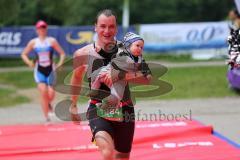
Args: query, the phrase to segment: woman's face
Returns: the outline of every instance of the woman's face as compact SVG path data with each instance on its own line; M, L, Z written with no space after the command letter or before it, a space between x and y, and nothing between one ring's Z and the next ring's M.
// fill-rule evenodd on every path
M110 44L108 43L113 43L115 37L117 33L117 25L115 16L110 16L108 17L103 14L99 16L96 24L95 25L95 30L98 36L98 40L102 43L106 45Z
M47 36L47 28L45 27L39 27L41 28L37 28L36 31L39 37L43 37Z
M133 42L130 47L130 50L131 54L132 54L137 57L138 56L142 55L144 44L145 43L141 40L136 40L138 41Z

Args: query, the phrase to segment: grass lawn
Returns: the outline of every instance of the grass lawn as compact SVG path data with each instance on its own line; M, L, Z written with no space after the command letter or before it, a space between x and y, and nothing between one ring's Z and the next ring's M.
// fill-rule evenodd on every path
M1 99L0 107L14 106L15 105L29 102L32 101L28 98L24 96L19 95L15 92L19 89L23 89L32 88L36 86L36 85L33 79L33 73L28 71L24 72L12 72L6 73L8 72L1 73L0 80L0 101ZM9 86L13 86L11 88L7 87ZM3 86L5 87L1 87L1 85Z
M4 58L0 57L0 66L1 68L12 67L27 67L27 66L20 57L20 56L17 58L12 57L14 58ZM54 56L54 59L53 59L55 63L57 63L59 59L60 58L58 58ZM70 56L66 58L66 60L71 59L71 58ZM33 60L35 58L29 58Z
M184 68L178 68L170 69L168 73L167 74L163 76L163 79L171 83L174 87L173 91L166 95L161 97L164 98L200 98L217 97L232 96L236 95L235 93L228 88L228 83L226 77L227 67L223 66L221 67L206 67Z
M223 66L216 66L211 67L197 67L175 68L170 68L167 73L166 73L160 78L157 71L153 71L155 77L158 77L159 80L165 81L171 84L173 88L171 91L163 95L153 97L149 91L150 94L146 94L147 99L181 99L200 98L219 97L232 96L236 96L237 94L228 88L228 83L226 77L227 67ZM141 90L143 91L144 89L148 90L152 90L155 88L151 85L150 87L146 86L138 86L133 88L134 91ZM161 84L159 88L161 91ZM154 86L157 88L157 85Z
M32 88L36 86L36 83L34 81L33 72L31 71L23 71L21 72L7 72L1 73L0 80L0 84L4 84L11 85L17 88L22 89Z
M22 60L21 58L1 58L0 56L0 66L1 68L10 67L11 67L26 66Z
M186 62L193 61L191 57L191 55L181 54L183 55L177 55L165 54L161 54L147 53L142 54L144 55L144 59L148 60L146 61L153 60L160 60L164 61L177 62Z
M131 87L131 90L141 95L142 99L180 99L203 98L216 97L237 96L237 94L228 88L228 83L226 77L227 67L223 66L210 66L208 67L197 67L175 68L170 68L163 76L161 71L157 68L153 69L153 74L155 78L154 83L148 86L139 86ZM30 71L25 71L23 72L19 72L1 73L0 80L0 85L9 85L14 86L18 89L23 89L37 87L33 79L33 73ZM8 90L0 89L0 95L1 101L4 101L4 104L15 104L24 102L28 99L22 97L18 97L10 96L8 95L14 95L15 90ZM165 82L167 82L173 87L170 91ZM66 79L65 83L69 83L70 75ZM88 99L83 97L80 101L85 101L84 102Z
M1 100L0 107L4 107L16 105L17 104L26 103L30 101L27 97L22 96L18 95L14 92L17 92L13 89L6 89L0 88L0 98Z
M143 56L144 54L144 59L148 60L147 61L151 60L152 61L160 61L158 60L162 61L179 63L184 62L192 62L209 61L223 61L223 59L218 59L201 60L192 59L191 55L189 54L170 54L164 53L160 54L156 53L144 53Z
M192 59L190 54L177 54L157 53L144 53L144 58L147 60L152 60L156 61L158 60L170 62L191 62L206 61L210 61L215 60L213 61L220 60L222 59L218 59L202 60L196 60ZM0 56L0 66L1 68L12 67L16 67L20 66L22 67L26 66L23 62L21 58L1 58ZM68 56L65 61L67 61L71 59L73 57L69 56ZM54 61L57 62L58 60L58 58L56 57L54 57Z

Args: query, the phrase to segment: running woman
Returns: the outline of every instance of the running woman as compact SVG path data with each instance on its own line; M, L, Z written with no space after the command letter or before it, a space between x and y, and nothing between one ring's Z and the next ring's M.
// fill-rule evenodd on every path
M55 92L52 87L53 82L54 78L54 74L51 74L52 70L53 72L54 67L60 67L63 63L65 58L65 53L64 51L55 38L47 36L47 32L48 26L46 22L42 20L40 20L35 25L36 29L37 37L29 41L27 45L23 51L21 55L21 57L26 64L31 68L34 68L34 78L37 84L37 87L40 93L41 106L46 122L50 121L49 113L53 112L53 109L51 104L55 96ZM53 61L53 53L54 49L60 56L59 63L55 66L55 65ZM29 53L33 50L37 57L37 61L34 61L29 58Z

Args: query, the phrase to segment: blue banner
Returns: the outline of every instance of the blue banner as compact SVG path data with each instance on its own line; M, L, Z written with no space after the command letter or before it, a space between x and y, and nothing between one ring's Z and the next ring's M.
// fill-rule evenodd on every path
M201 23L181 23L159 24L152 24L140 25L139 33L143 38L145 42L144 50L151 52L182 50L197 49L226 48L227 46L226 39L229 33L228 24L227 22L205 22ZM48 35L56 38L59 42L62 47L68 55L72 55L76 50L88 44L93 42L96 37L94 30L94 26L83 26L69 27L49 26ZM0 29L0 56L10 56L19 57L19 56L24 48L31 39L37 36L35 31L35 27L4 27ZM123 35L123 31L122 27L118 27L118 32L117 39L122 40ZM136 28L132 26L128 29L131 31L136 32Z
M56 38L66 53L66 54L71 55L78 49L88 44L93 42L96 38L96 35L94 31L94 26L68 27L57 27L49 26L48 31L48 35L53 37ZM2 27L4 28L0 28L0 56L3 57L19 57L24 48L30 40L36 37L37 35L34 27ZM122 27L118 27L118 33L116 38L121 41L123 37L123 31ZM133 26L128 29L128 31L131 31L136 32L135 28Z

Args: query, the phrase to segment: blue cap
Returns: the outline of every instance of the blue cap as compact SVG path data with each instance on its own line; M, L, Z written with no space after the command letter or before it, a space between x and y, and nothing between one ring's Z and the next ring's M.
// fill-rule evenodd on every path
M140 40L144 41L140 36L132 32L127 32L129 33L126 33L125 37L124 35L123 43L125 47L129 47L132 43L138 40Z

